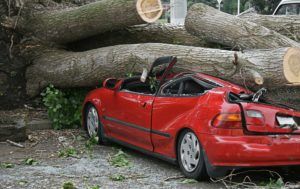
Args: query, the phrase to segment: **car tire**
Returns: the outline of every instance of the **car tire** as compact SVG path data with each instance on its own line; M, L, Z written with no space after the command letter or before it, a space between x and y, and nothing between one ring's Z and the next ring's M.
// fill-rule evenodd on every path
M184 130L180 135L178 140L177 149L177 157L179 166L184 175L189 178L194 179L199 181L208 179L208 177L205 165L204 154L203 149L199 140L193 131L189 130Z
M101 122L100 117L97 110L95 106L91 104L88 104L86 108L85 115L85 124L87 133L90 139L93 135L96 136L98 144L106 144L105 136L104 134L103 125Z

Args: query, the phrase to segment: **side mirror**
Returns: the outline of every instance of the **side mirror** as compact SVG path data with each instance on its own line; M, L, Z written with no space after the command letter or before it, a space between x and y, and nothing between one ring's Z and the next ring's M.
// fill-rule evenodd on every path
M120 85L121 85L122 81L114 78L110 78L106 79L103 83L103 87L111 90L115 90L119 89Z

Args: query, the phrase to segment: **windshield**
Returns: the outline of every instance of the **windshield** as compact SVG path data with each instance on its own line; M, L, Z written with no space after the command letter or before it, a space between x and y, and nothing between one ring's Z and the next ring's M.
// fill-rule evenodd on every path
M279 7L275 14L276 15L300 15L300 3L293 3L291 4L284 4Z

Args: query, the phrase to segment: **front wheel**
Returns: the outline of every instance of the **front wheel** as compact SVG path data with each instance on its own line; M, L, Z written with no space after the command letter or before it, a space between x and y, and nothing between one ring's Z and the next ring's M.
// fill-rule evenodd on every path
M103 144L105 142L104 140L103 127L99 118L99 115L97 109L91 104L87 106L86 110L85 119L86 123L85 123L88 135L90 138L95 137L97 141L99 144Z
M194 179L199 180L205 180L208 178L205 165L203 150L198 138L197 137L191 130L185 130L180 134L177 146L177 151L178 157L177 157L180 168L186 177Z

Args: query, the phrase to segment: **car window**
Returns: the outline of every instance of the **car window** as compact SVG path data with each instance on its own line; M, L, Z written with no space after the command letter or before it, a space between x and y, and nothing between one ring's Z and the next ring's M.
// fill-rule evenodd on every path
M178 94L180 85L182 81L178 81L180 82L174 82L170 84L170 85L163 89L163 93L169 95L176 95Z
M163 88L161 94L165 96L193 96L201 94L205 92L208 88L205 87L196 82L194 79L190 78L185 78L173 82L169 84Z
M300 3L294 3L292 4L285 4L280 6L275 14L276 15L300 15Z
M145 83L140 81L140 77L133 77L125 80L124 81L121 87L121 90L133 92L137 93L146 94L154 94L154 92L149 83Z
M188 80L183 81L182 89L183 90L178 92L182 95L195 95L199 94L204 93L206 89L200 85L192 79L188 79Z

